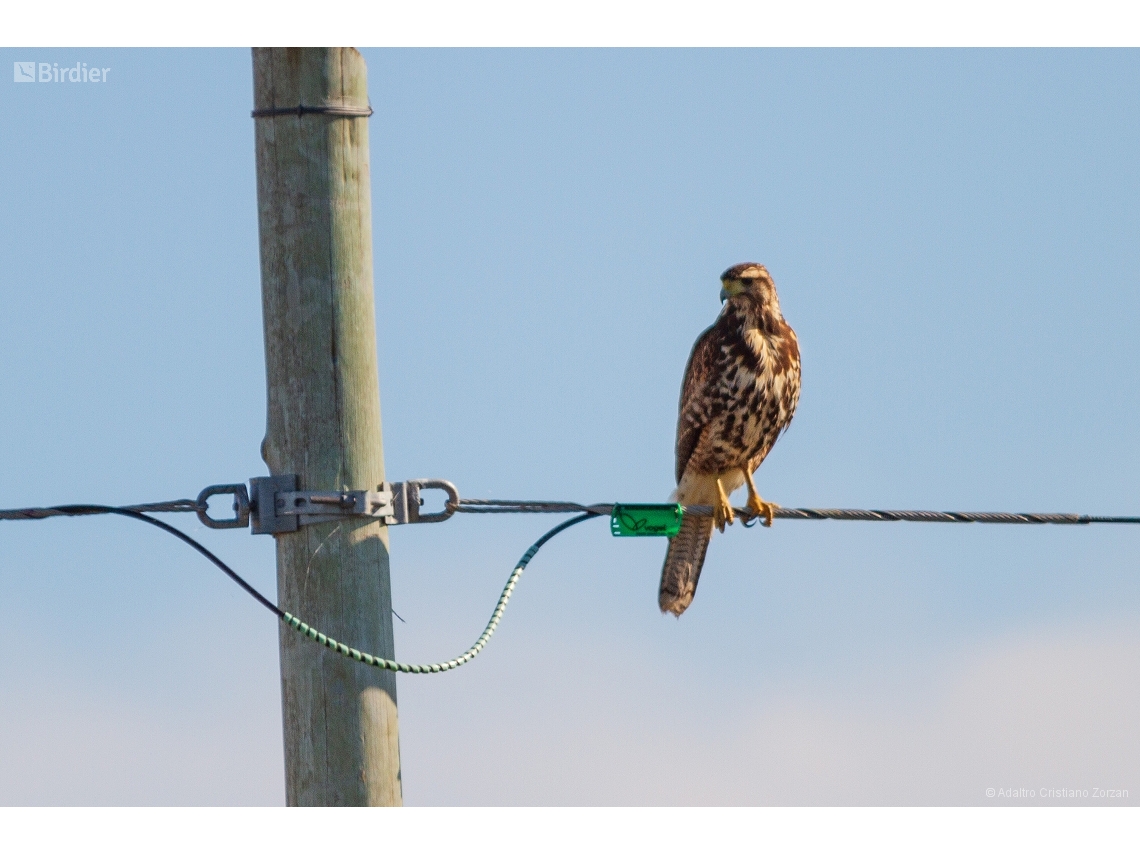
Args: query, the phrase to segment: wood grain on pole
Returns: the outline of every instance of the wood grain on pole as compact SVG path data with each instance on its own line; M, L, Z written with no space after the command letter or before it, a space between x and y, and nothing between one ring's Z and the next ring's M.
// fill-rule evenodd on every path
M258 210L267 376L268 422L262 454L272 474L297 473L299 490L375 489L384 479L374 314L368 134L368 119L314 114L255 118ZM399 757L395 676L340 657L282 625L279 636L284 728L287 802L292 805L399 805L402 800ZM278 601L282 608L351 646L394 659L387 530L377 522L356 520L312 525L277 537ZM270 48L253 50L254 97L256 110L299 106L368 107L366 65L357 50L346 48Z

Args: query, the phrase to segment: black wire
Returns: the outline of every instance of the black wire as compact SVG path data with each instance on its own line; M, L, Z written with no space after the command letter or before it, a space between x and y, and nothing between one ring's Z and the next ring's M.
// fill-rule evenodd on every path
M119 507L96 505L65 505L52 507L48 510L56 511L65 516L84 516L104 514L115 514L148 523L176 537L192 547L214 564L263 606L271 611L280 619L285 620L285 612L253 587L221 559L195 539L178 529L162 521L140 512ZM524 557L523 564L528 563L543 545L565 529L591 518L602 515L595 512L587 512L554 526L533 544Z
M271 611L280 619L284 619L285 612L254 588L223 561L198 541L171 525L142 513L117 507L96 505L66 505L50 508L68 516L79 516L99 514L115 514L148 523L178 538L192 547L212 562L263 606Z
M525 560L529 561L540 548L551 539L566 529L583 521L605 515L592 511L588 511L569 520L563 522L554 527L547 532L533 544L527 554L529 557Z

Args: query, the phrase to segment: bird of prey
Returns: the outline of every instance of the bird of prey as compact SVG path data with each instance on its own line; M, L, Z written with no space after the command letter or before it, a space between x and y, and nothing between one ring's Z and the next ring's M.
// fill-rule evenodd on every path
M699 336L689 358L682 384L676 442L676 501L683 505L704 505L713 507L713 516L683 515L680 532L670 540L660 579L659 604L661 611L679 616L692 601L714 526L721 531L735 518L728 496L743 484L748 488L747 507L771 526L776 505L764 501L758 493L752 477L794 415L800 392L800 356L796 335L782 316L773 280L763 265L743 262L728 269L721 275L723 307L715 323Z

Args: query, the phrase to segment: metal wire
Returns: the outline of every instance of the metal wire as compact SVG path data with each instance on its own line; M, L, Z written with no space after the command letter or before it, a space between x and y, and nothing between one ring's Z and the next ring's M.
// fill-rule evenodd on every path
M295 116L300 117L307 114L326 115L333 117L355 118L360 117L366 118L373 115L373 110L370 105L365 107L338 105L330 105L312 106L300 104L294 107L277 107L256 109L251 112L251 118L264 118L280 116Z
M194 511L196 507L184 508L179 506L185 504L197 505L187 499L180 502L156 503L149 505L127 506L120 507L97 505L69 505L23 510L34 512L29 516L2 516L18 512L6 511L0 512L0 519L39 519L61 516L73 517L109 514L122 516L150 524L176 537L193 548L217 566L263 606L283 619L284 613L274 603L259 592L223 561L195 539L169 524L149 516L137 509L160 507L165 511Z
M475 499L461 498L457 505L448 502L449 507L454 507L457 511L467 513L572 513L611 514L613 504L601 504L585 505L571 502Z
M961 512L951 511L785 508L776 507L774 517L782 519L860 521L892 521L959 523L1088 525L1093 523L1140 524L1140 516L1104 516L1058 513ZM586 505L564 502L476 499L460 499L455 509L464 513L565 513L584 512L594 514L610 514L613 508L612 504ZM712 506L704 505L684 506L684 513L700 516L710 516L713 512ZM747 524L758 517L749 508L734 508L734 512Z
M778 519L860 521L891 521L1002 524L1045 524L1068 525L1108 524L1140 524L1140 516L1109 516L1065 513L1033 513L844 509L794 508L776 507L774 515ZM615 506L611 503L584 504L561 501L474 499L462 498L454 507L457 512L481 514L526 513L586 513L592 515L609 515ZM114 513L110 506L94 505L59 506L0 510L0 520L31 520L62 516L78 516ZM115 509L141 513L196 512L206 509L206 504L188 499L121 506ZM684 506L684 513L701 516L712 515L713 507L705 505ZM734 512L747 523L757 517L749 508L734 508Z
M800 509L779 508L775 512L776 518L799 519L824 519L870 521L897 521L958 523L1086 525L1096 523L1127 524L1140 524L1140 517L1128 516L1105 516L1059 513L960 512L950 512L907 510Z
M0 520L31 520L62 516L81 516L117 513L121 511L140 513L195 512L205 509L205 504L189 499L115 507L99 505L71 505L47 507L0 510Z

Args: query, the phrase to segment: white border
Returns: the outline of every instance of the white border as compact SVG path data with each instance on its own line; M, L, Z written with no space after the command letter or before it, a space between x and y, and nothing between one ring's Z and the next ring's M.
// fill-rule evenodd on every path
M744 3L725 0L573 0L465 0L324 0L320 2L219 0L166 4L101 0L29 0L7 4L0 41L10 47L53 46L216 46L348 44L384 47L442 46L451 47L500 46L655 46L1134 46L1140 43L1140 4L1099 0L969 0L926 2L891 0L787 0Z
M485 809L411 808L402 810L286 809L90 809L0 809L6 848L16 852L71 852L110 849L120 855L128 853L278 852L336 852L350 849L371 852L556 853L611 852L695 853L824 852L870 851L881 853L1135 852L1140 808L1030 808L505 808Z

